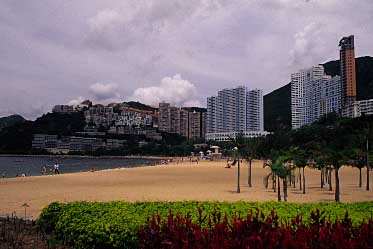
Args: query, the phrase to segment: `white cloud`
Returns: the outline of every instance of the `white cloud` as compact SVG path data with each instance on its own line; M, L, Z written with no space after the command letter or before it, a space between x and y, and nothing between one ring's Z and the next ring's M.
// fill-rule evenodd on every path
M119 98L120 96L121 95L117 92L118 88L118 85L113 83L107 83L109 84L101 83L96 83L90 86L90 91L93 95L95 99L99 101L104 100Z
M2 35L0 46L0 115L16 112L35 117L39 109L30 107L36 100L40 100L44 111L49 111L53 105L60 104L79 96L83 96L96 101L90 89L91 83L116 82L121 96L131 96L139 82L154 82L158 90L162 78L176 72L198 83L198 94L190 99L197 99L205 106L207 96L215 94L219 89L237 86L238 82L251 88L260 87L267 93L289 82L291 73L301 68L338 59L339 55L338 41L342 36L355 34L356 56L373 55L373 15L373 0L367 0L335 0L216 0L113 0L107 1L91 0L88 5L83 1L35 1L0 1L0 30ZM108 98L99 93L98 98ZM115 99L118 94L110 93ZM108 102L111 98L99 101ZM26 92L19 93L20 88Z
M182 78L180 74L177 74L172 77L164 77L161 81L160 85L158 86L145 87L136 89L130 99L135 100L151 105L156 105L162 101L169 102L175 105L180 106L188 105L188 106L192 105L201 106L197 98L197 90L194 84L189 81Z
M85 99L81 96L80 96L75 99L70 100L68 103L68 105L71 105L76 106L83 102Z
M322 26L320 23L312 22L307 24L302 31L298 32L294 35L294 46L290 52L290 65L299 67L310 66L318 59L323 52L323 45ZM317 62L322 64L322 61Z

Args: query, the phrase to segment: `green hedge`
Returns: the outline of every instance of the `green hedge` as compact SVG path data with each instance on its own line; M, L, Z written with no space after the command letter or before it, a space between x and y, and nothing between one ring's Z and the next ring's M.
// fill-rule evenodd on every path
M42 229L48 232L53 232L58 238L67 243L73 244L78 248L131 248L135 246L137 238L137 231L140 226L145 224L146 218L154 214L159 214L163 217L166 217L170 211L175 214L185 215L189 213L196 222L198 215L198 206L202 208L204 214L209 215L215 210L219 211L226 214L230 217L235 214L239 213L246 216L247 212L261 210L267 215L273 208L283 222L291 218L295 218L297 214L302 214L303 218L306 222L312 210L318 209L324 211L324 215L334 220L336 217L342 218L347 210L350 217L355 225L359 224L363 221L373 216L373 202L363 202L340 204L342 203L320 203L302 204L270 202L257 203L253 202L207 202L185 201L181 202L138 202L134 203L122 202L74 202L66 204L58 203L52 203L43 210L37 222Z

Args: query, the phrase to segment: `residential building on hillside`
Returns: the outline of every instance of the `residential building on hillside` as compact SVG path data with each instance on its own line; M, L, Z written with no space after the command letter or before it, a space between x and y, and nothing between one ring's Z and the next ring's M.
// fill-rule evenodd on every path
M118 119L118 113L115 113L112 107L96 104L84 112L87 124L93 124L98 127L102 126L107 128L108 127L114 122Z
M187 107L180 108L172 106L168 103L159 103L159 130L170 133L175 133L185 137L189 139L195 139L204 138L206 130L206 109L201 108Z
M219 140L223 142L224 138L217 138L223 136L235 136L236 132L241 132L246 136L251 136L250 132L264 132L263 107L263 92L259 89L249 90L244 86L239 86L239 87L228 89L224 89L218 92L217 96L212 96L207 98L206 131L206 139L211 140Z
M73 106L69 105L56 105L52 108L52 112L55 113L70 113L74 112L74 110Z
M373 99L369 99L367 100L355 101L344 108L342 114L344 117L355 118L359 117L363 115L373 115Z
M106 149L109 150L119 149L119 148L123 147L126 141L125 140L115 139L107 139L106 144Z
M309 124L314 122L324 115L328 113L334 112L339 113L342 108L342 100L341 102L342 93L340 77L338 76L332 77L328 75L323 75L322 77L315 80L311 81L305 83L305 115L304 124Z
M234 131L232 132L224 132L210 133L206 133L206 140L210 140L222 142L230 141L233 139L237 138L237 136L242 136L246 138L253 138L260 137L264 137L272 133L264 131L250 131L238 132Z
M305 85L309 84L313 81L321 78L324 74L324 67L320 65L312 67L308 69L301 70L291 75L291 102L292 124L292 129L300 128L300 127L306 124L306 98L307 98L305 89Z

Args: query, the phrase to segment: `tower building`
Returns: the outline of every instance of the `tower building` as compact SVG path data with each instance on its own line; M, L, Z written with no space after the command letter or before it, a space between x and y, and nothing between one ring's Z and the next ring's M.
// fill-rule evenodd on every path
M245 86L240 86L233 88L220 90L216 96L207 97L207 127L206 140L212 140L225 141L236 136L238 134L242 134L247 137L260 136L268 134L264 132L263 105L263 93L261 89L248 90Z
M356 70L355 61L354 40L354 36L353 35L342 38L339 43L340 49L340 72L342 87L342 104L344 108L352 104L356 101Z

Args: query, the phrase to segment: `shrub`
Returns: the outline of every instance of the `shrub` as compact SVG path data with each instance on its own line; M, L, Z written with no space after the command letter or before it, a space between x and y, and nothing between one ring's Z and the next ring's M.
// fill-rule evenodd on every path
M222 215L227 215L227 222L231 225L232 217L245 216L253 210L261 210L264 215L270 215L272 208L276 211L279 223L286 223L295 218L298 214L302 215L302 222L307 225L311 220L311 211L318 209L322 211L325 217L331 220L343 217L347 209L349 216L354 227L359 225L370 217L373 211L373 202L364 202L345 204L336 203L304 204L269 202L262 203L244 202L206 202L182 201L180 202L138 202L134 203L122 202L72 202L67 204L55 203L51 204L43 210L38 221L38 225L47 232L54 232L59 239L66 243L73 245L77 248L127 248L136 247L138 240L138 229L146 224L147 217L158 214L160 218L167 218L170 212L177 214L181 217L188 217L193 224L199 224L202 217L202 227L209 226L207 217L215 212ZM198 207L202 210L205 216L201 217Z
M203 226L203 218L201 209L199 215L199 222L194 223L189 215L183 217L169 213L168 217L164 219L158 215L154 215L147 219L146 225L140 228L138 233L139 245L140 248L149 249L155 248L164 249L168 248L179 249L198 249L202 248L211 249L239 249L254 248L258 249L265 248L364 248L373 248L373 222L371 218L367 223L363 222L360 226L353 228L351 220L346 212L344 219L340 221L337 218L334 223L325 219L319 210L311 212L310 219L308 224L304 224L300 215L288 222L280 224L277 216L273 210L267 217L261 212L249 213L245 219L240 216L234 216L231 222L229 222L227 216L223 216L218 212L214 212L208 217L208 226Z

